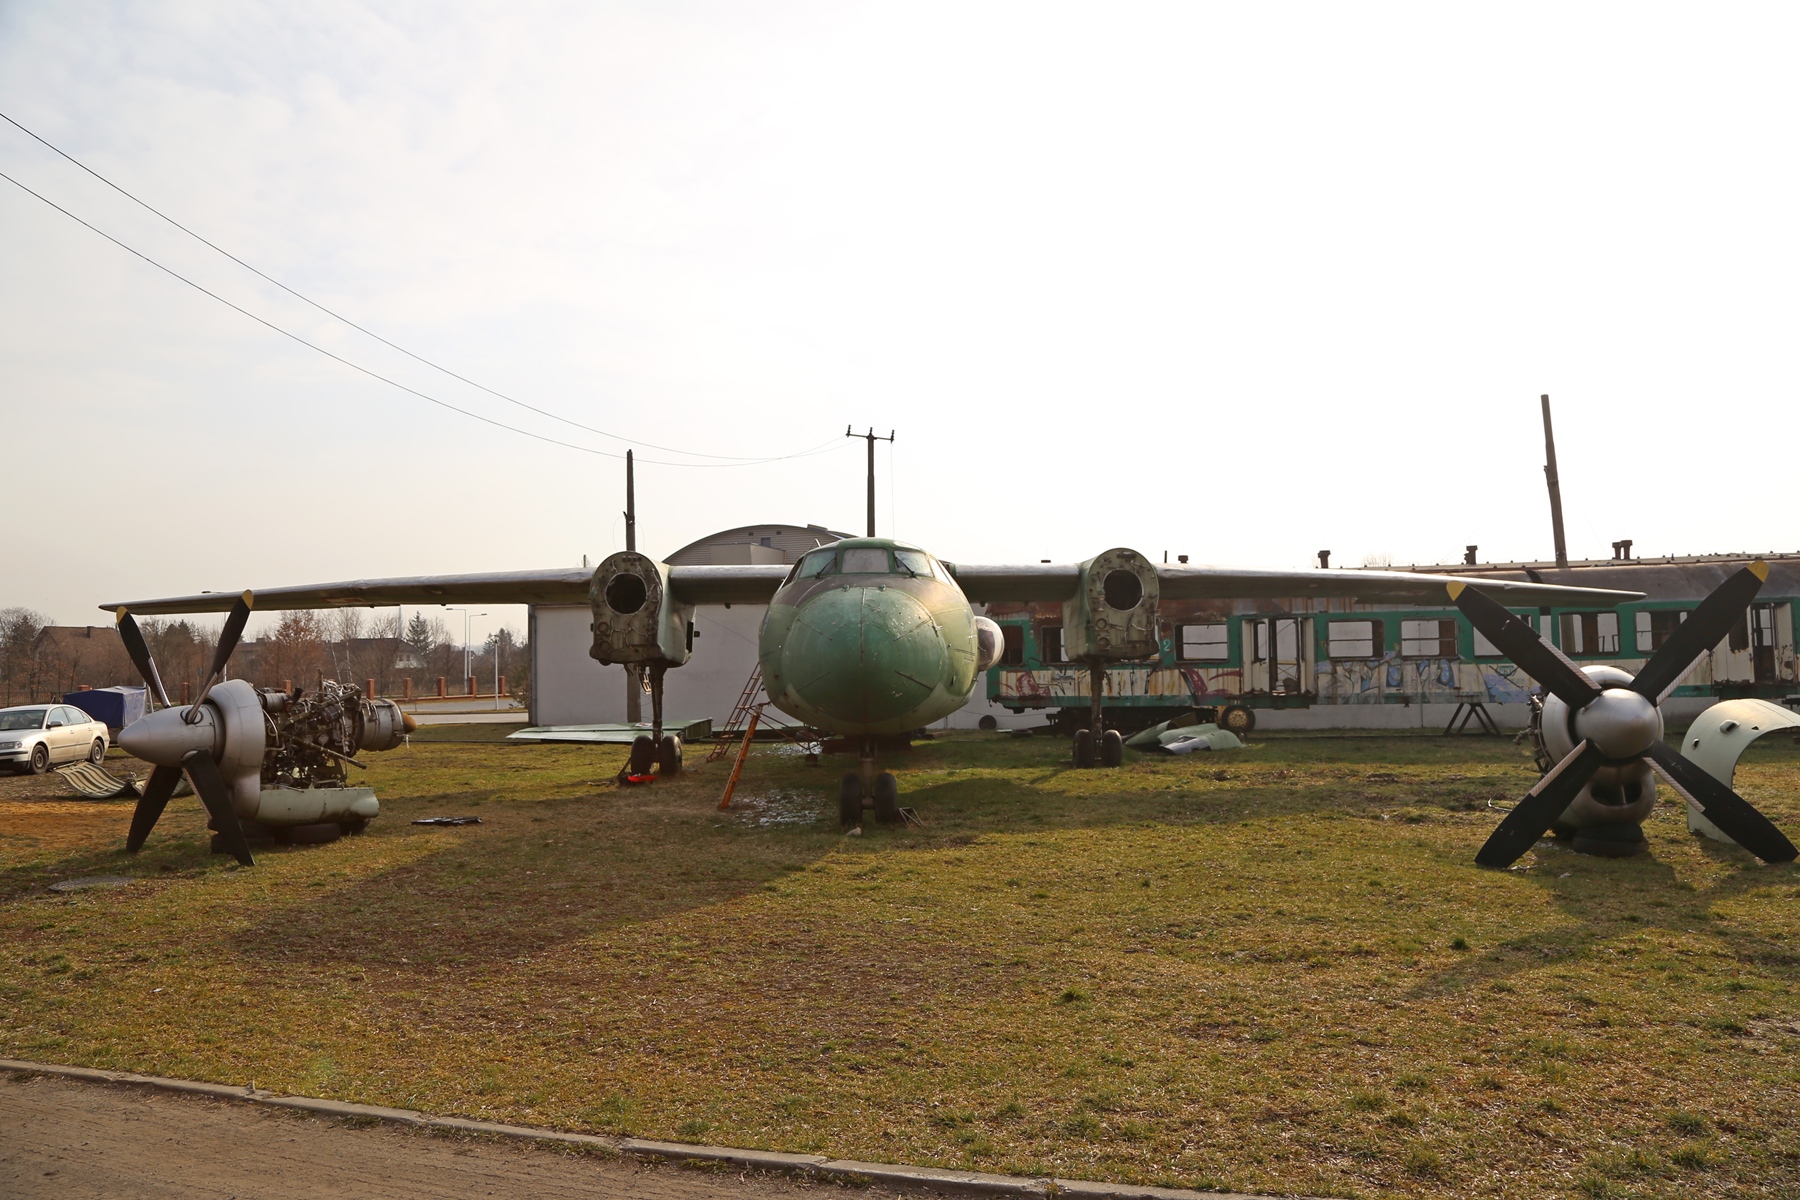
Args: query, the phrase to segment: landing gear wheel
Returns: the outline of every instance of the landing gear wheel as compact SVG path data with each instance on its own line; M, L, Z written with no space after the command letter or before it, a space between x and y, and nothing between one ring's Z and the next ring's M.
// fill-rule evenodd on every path
M860 777L855 771L843 774L840 783L840 824L845 827L860 826L862 818L862 805L863 797Z
M50 762L50 753L47 744L40 742L33 747L26 770L32 775L42 775L48 770Z
M1634 856L1644 850L1647 844L1640 825L1633 824L1608 824L1576 828L1571 847L1578 853L1597 856L1621 858Z
M892 773L882 772L876 776L873 788L873 797L877 822L884 824L898 824L903 822L898 802L898 786L896 777Z
M1076 768L1086 769L1094 767L1096 762L1094 739L1091 731L1084 728L1076 730L1073 740L1073 761Z
M657 755L658 774L664 776L679 774L682 770L683 758L683 748L681 740L678 736L671 734L664 736Z
M89 763L98 765L103 762L106 752L106 743L101 739L96 738L92 744L87 759Z
M1233 704L1225 707L1218 714L1217 723L1219 727L1241 737L1255 728L1254 711L1242 705Z
M656 758L656 749L654 741L647 735L639 735L633 741L630 748L626 770L629 775L648 775Z
M1099 747L1101 764L1106 767L1117 767L1122 764L1124 743L1123 735L1117 730L1107 729L1102 734Z
M345 835L350 836L360 835L365 832L368 823L366 818L354 817L339 822L340 827Z

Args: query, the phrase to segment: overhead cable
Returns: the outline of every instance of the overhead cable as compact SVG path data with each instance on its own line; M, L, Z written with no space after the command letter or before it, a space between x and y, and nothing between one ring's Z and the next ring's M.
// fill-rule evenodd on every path
M213 292L100 229L1 171L0 177L115 245L188 286L277 333L360 373L445 409L529 438L596 456L623 459L625 455L575 444L520 428L442 400L354 362L276 324ZM750 466L811 456L843 445L835 438L818 446L791 454L766 458L707 462L675 462L647 459L641 461L674 467L719 468Z
M472 387L509 403L566 425L613 440L673 453L750 465L779 459L713 455L654 444L616 434L587 425L507 395L458 373L397 344L286 285L167 215L0 111L0 118L118 193L202 244L311 307L404 355Z

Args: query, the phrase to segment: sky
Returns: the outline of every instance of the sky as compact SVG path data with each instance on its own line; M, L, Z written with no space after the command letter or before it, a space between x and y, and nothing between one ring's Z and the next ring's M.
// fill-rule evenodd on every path
M574 565L622 548L623 449L636 446L640 547L661 554L731 525L772 521L862 529L865 450L845 426L898 434L878 451L878 528L964 562L1080 560L1115 545L1233 565L1453 562L1474 542L1486 561L1551 556L1538 395L1552 395L1570 554L1602 558L1623 537L1641 554L1799 550L1792 482L1797 256L1795 10L1788 6L899 3L0 3L0 112L273 279L420 357L559 419L499 399L337 322L151 215L11 125L0 123L0 172L262 320L438 402L376 380L229 309L0 179L0 498L12 514L0 596L70 625L104 621L100 601L363 577Z

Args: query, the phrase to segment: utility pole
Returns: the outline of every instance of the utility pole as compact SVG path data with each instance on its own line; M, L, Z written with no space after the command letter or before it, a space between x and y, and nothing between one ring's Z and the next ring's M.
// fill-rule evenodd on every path
M1545 470L1549 494L1553 529L1555 560L1557 568L1567 568L1569 564L1566 547L1562 509L1551 416L1549 396L1544 393L1541 397L1542 416L1546 443L1546 461Z
M626 509L624 515L626 523L626 550L632 552L636 551L635 524L634 470L633 452L628 449L626 456Z
M895 438L895 431L891 430L885 438L874 435L872 426L866 434L858 435L853 433L850 426L847 426L846 437L863 438L868 442L867 477L867 537L875 537L876 530L875 442L882 440L893 442Z

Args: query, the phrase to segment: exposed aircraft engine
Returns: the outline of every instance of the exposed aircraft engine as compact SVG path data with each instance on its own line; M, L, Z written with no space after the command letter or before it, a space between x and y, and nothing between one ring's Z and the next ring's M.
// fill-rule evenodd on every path
M1004 636L1001 628L995 621L983 616L975 616L974 622L977 644L977 672L985 672L999 662L1004 652Z
M260 766L262 786L310 787L343 783L346 766L359 751L382 751L394 748L416 725L390 700L367 700L357 688L327 680L314 690L291 694L268 690L260 692L261 705L268 716L268 748Z
M669 585L667 567L636 551L621 551L606 558L595 571L590 589L590 604L593 614L591 656L602 664L647 665L660 662L669 667L685 664L691 652L692 606L676 603Z
M1660 706L1698 660L1739 622L1769 572L1760 560L1733 574L1707 597L1650 658L1635 677L1609 666L1577 667L1502 604L1462 581L1446 585L1453 601L1490 642L1547 690L1537 725L1541 750L1554 764L1499 825L1475 857L1480 865L1505 868L1530 849L1548 828L1572 835L1577 851L1614 856L1635 854L1645 844L1640 822L1654 807L1653 767L1721 833L1766 862L1792 862L1800 853L1767 818L1726 785L1664 742Z
M1157 615L1161 582L1154 564L1141 553L1127 548L1114 548L1081 565L1080 582L1075 596L1064 603L1064 653L1070 660L1114 662L1150 657L1158 652Z
M369 788L345 786L343 765L360 750L392 749L416 725L390 701L366 701L356 689L328 681L311 694L259 691L244 680L222 681L227 661L241 638L254 597L246 591L232 608L216 648L211 673L193 704L172 707L136 620L123 607L117 610L120 635L129 654L161 707L121 730L118 746L155 766L134 812L126 849L140 850L184 773L209 812L214 850L231 852L244 866L254 865L245 826L289 831L281 836L312 841L333 839L344 829L357 830L380 810Z

